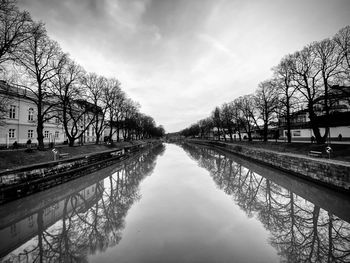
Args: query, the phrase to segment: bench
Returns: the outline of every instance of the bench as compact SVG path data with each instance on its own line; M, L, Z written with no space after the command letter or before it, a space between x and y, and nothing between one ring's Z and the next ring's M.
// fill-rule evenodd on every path
M53 148L55 149L52 149L52 151L54 155L54 160L65 158L69 157L69 153L60 153L57 149Z
M322 157L322 152L316 151L309 151L308 156L318 157Z
M69 157L69 153L59 153L58 156L60 158L64 158Z
M123 155L123 149L119 150L118 150L111 153L112 156L119 156Z

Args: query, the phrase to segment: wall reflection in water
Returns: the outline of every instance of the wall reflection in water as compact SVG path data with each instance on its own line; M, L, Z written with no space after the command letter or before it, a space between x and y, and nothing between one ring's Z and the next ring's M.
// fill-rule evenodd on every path
M38 194L24 198L0 207L0 256L2 261L13 262L86 262L88 254L93 254L99 251L105 251L108 247L115 246L121 240L125 216L134 202L140 198L138 187L142 179L151 173L156 163L156 157L164 151L164 146L160 145L120 164L106 168L98 172L67 183Z
M248 162L229 155L222 152L201 146L197 146L184 143L183 147L190 156L197 161L200 166L208 170L219 188L231 195L235 203L239 205L249 216L258 218L270 233L270 243L275 247L282 258L289 262L350 262L350 221L349 217L350 207L348 196L344 196L300 180L293 178L285 178L287 175Z

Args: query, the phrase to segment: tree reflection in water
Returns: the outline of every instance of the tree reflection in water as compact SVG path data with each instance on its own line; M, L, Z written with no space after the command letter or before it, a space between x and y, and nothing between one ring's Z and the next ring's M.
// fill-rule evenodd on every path
M233 197L235 203L239 205L249 216L258 218L270 233L270 242L286 262L350 262L350 226L349 219L343 220L331 213L285 188L243 166L224 153L208 148L201 146L197 146L190 144L184 144L183 147L190 157L197 161L200 166L208 170L219 188L226 192L229 195Z
M120 164L108 173L94 179L90 185L68 196L49 205L24 219L22 218L12 224L5 229L0 230L2 241L6 237L6 233L10 233L9 238L15 234L15 238L24 242L12 246L17 247L1 259L8 262L87 262L87 256L116 245L121 241L125 217L132 204L140 198L138 188L141 180L151 173L155 166L157 156L163 152L165 147L160 145ZM34 229L30 239L26 238L29 232L28 228ZM106 168L100 172L106 173Z

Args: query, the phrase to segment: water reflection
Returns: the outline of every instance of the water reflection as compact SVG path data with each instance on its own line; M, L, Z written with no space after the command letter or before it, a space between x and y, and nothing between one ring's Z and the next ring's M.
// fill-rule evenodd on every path
M201 146L197 146L184 143L183 147L190 157L197 161L200 166L208 170L219 188L231 196L236 204L250 216L258 219L270 233L269 241L272 246L276 248L283 261L290 262L350 262L350 205L347 197L297 179L288 177L280 172L276 172L258 165L231 156L222 152Z
M273 170L203 146L182 145L192 160L178 147L169 144L166 154L159 161L155 169L156 157L164 151L163 146L150 150L127 161L68 183L0 207L0 255L5 262L152 262L314 262L350 262L350 202L344 196ZM152 173L149 177L140 184L143 179Z
M142 179L151 173L155 166L157 156L164 151L164 146L160 145L120 164L106 168L100 171L40 193L6 204L0 208L0 255L2 261L9 262L87 262L88 255L100 251L104 251L109 247L115 246L121 240L125 217L132 204L140 198L138 187Z

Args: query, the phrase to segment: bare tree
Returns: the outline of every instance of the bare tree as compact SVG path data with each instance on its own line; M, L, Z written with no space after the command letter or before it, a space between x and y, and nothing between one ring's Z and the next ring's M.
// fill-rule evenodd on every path
M325 40L318 42L313 43L314 50L316 58L316 64L320 72L322 78L323 86L322 96L318 99L322 100L320 101L321 105L323 100L323 108L325 120L322 123L326 130L326 134L330 133L329 132L330 112L331 107L330 98L330 92L331 86L335 84L335 80L340 73L340 67L342 60L342 56L338 46L335 41L329 39L325 39Z
M59 113L58 115L61 120L64 130L69 142L69 146L73 146L76 140L82 137L94 120L90 113L93 112L92 106L84 98L84 88L81 83L81 81L85 73L83 68L67 57L62 67L57 69L57 74L51 81L53 85L52 93L56 96L60 104Z
M260 83L255 95L255 105L260 118L263 122L263 140L266 142L268 138L268 127L272 121L276 119L276 110L279 105L278 95L276 91L276 84L272 80L268 80Z
M0 3L0 65L9 60L14 58L13 54L17 52L17 51L22 52L20 49L20 45L24 42L31 37L30 31L32 22L32 19L27 11L20 11L16 5L16 0L1 0Z
M235 126L235 130L238 135L240 141L242 140L241 129L243 129L243 123L241 111L241 99L239 98L240 99L236 99L230 103L230 108L232 113L233 121Z
M105 98L105 93L107 85L107 79L94 73L88 73L83 79L83 84L86 89L88 94L87 96L94 106L94 124L93 124L96 137L95 144L99 144L102 134L106 126L105 118L108 108Z
M125 93L122 91L120 86L121 84L117 79L113 78L107 80L107 85L105 91L105 102L108 109L109 121L108 125L109 125L110 130L109 131L109 138L112 139L113 134L117 132L117 141L119 141L119 123L121 112L122 103L125 99ZM114 133L113 131L114 126L116 129Z
M134 119L137 115L139 112L140 104L128 98L129 99L124 100L122 108L122 119L123 127L122 131L124 140L131 140L134 126Z
M343 100L349 98L349 92L347 88L350 84L350 26L346 26L339 31L332 39L325 39L321 41L312 43L301 50L285 57L281 61L273 70L274 73L273 80L269 83L276 87L276 92L278 99L273 92L267 94L262 86L266 86L266 82L262 83L257 92L257 99L253 100L251 95L247 95L234 100L231 105L225 105L220 108L217 107L211 115L219 137L223 134L229 133L232 140L232 133L231 129L238 131L241 139L240 131L244 129L248 136L249 140L252 140L251 136L253 127L261 132L262 131L257 121L259 112L260 119L264 121L264 140L267 140L267 126L270 121L270 117L274 116L279 122L283 117L286 121L287 137L289 144L292 138L291 133L292 125L291 120L293 112L298 105L298 108L306 106L310 121L307 125L310 125L317 143L324 143L330 133L329 128L331 118L331 114L335 113L336 108L334 106L339 102L339 98ZM266 95L270 95L276 106L267 105ZM202 135L206 126L198 122ZM275 114L266 109L271 107L276 109ZM325 128L325 132L321 135L321 128Z
M334 40L338 47L342 58L341 69L341 74L338 76L343 85L349 85L350 83L350 26L347 26L339 30L339 32L335 35Z
M254 96L252 95L246 95L237 99L237 105L240 110L240 116L243 128L247 134L249 142L250 141L252 141L252 134L253 128L256 123L256 120L254 115L255 113L255 107Z
M62 67L65 56L62 52L57 42L53 41L47 36L45 28L42 23L34 23L30 34L30 38L21 44L22 51L16 55L16 60L19 66L24 69L26 76L29 81L30 82L23 86L32 93L32 96L27 96L37 105L37 132L38 148L42 150L44 147L44 137L43 135L44 123L54 117L55 109L57 105L57 102L50 91L50 80L56 76L59 68Z
M317 143L324 143L328 135L328 128L323 136L322 136L320 132L320 125L315 111L316 105L316 99L322 95L322 86L320 83L321 76L320 74L321 70L317 67L316 62L317 58L314 51L314 47L311 45L309 45L301 51L297 52L293 55L293 79L295 80L298 87L298 90L303 96L306 99L310 122Z
M224 103L221 108L221 117L223 124L223 125L227 131L227 132L229 135L231 141L233 141L233 136L232 136L234 128L234 110L232 107L233 105L229 103ZM225 135L225 132L224 133Z
M222 131L222 132L224 140L226 140L226 138L222 124L221 115L221 111L219 107L216 107L212 113L211 117L213 121L214 127L218 128L217 129L218 139L220 142L221 136L221 129Z
M199 130L199 134L201 138L210 138L211 131L213 128L213 122L211 118L206 118L204 119L203 119L198 122Z
M287 135L287 142L291 144L291 112L293 105L293 100L295 96L296 88L293 84L293 74L292 70L293 64L293 58L290 54L282 59L280 63L275 67L273 69L275 77L275 80L277 84L277 91L280 97L280 102L285 110L283 115L286 121Z
M117 135L117 139L118 143L120 140L120 136L122 127L122 123L123 115L124 105L127 99L126 96L125 92L121 91L118 95L116 99L113 103L114 103L113 108L113 118L112 123L113 123L112 127L115 127L115 129L114 133L118 134Z
M0 81L0 126L4 124L4 120L7 118L8 110L8 106L11 100L10 91L10 86L5 82Z

